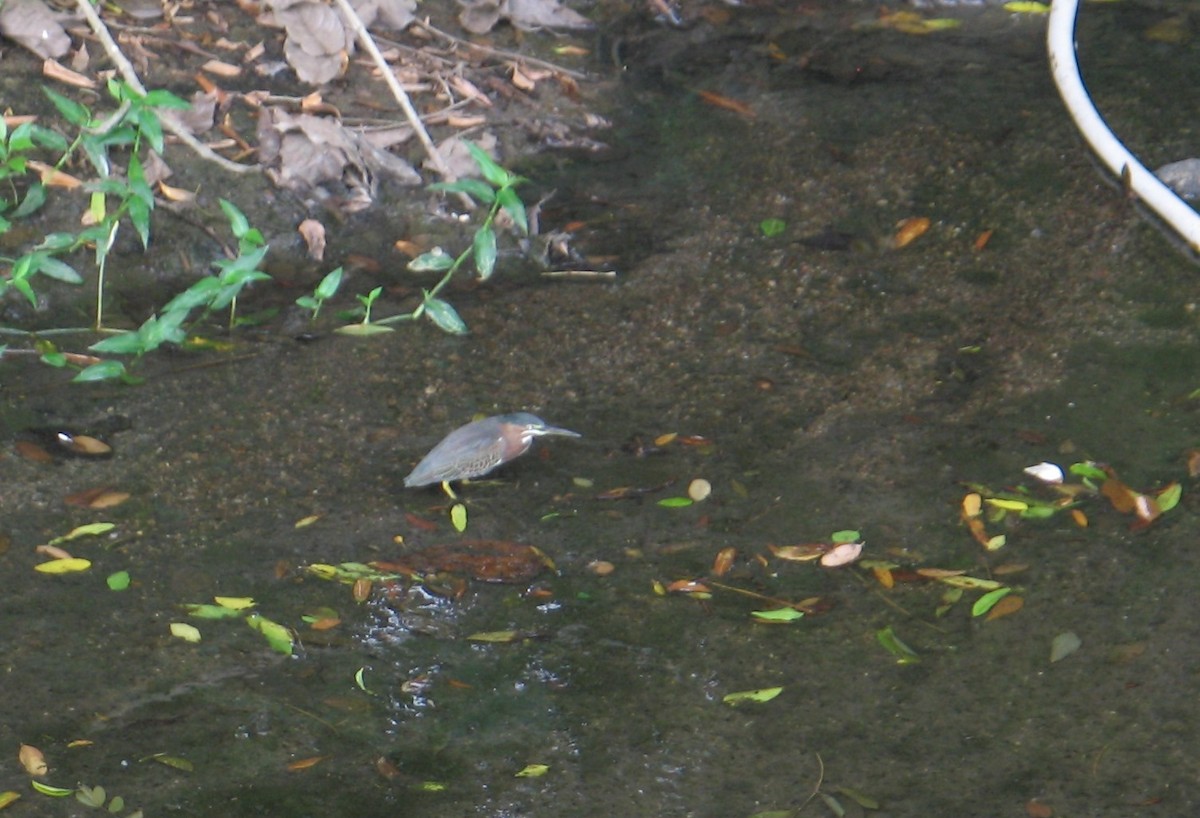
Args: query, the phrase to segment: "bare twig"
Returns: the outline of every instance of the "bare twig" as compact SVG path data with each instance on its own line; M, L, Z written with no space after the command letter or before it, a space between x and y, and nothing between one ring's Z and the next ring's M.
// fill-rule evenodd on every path
M581 72L575 71L545 60L468 41L458 38L431 25L428 20L415 23L429 32L455 45L478 51L500 59L520 61L554 71L576 79L586 79L587 75Z
M127 84L140 94L145 96L146 90L138 76L136 71L113 38L106 25L96 12L89 0L76 0L76 6L84 17ZM256 171L260 168L256 165L245 165L233 162L217 154L197 139L175 116L173 112L166 110L159 110L158 115L165 129L181 140L200 156L217 164L229 172L242 173Z
M358 15L347 0L335 0L336 4L355 33L359 42L365 51L369 54L418 137L436 171L447 181L453 181L453 175L447 167L425 128L408 95L400 85L393 72L383 57L375 42Z
M541 275L546 278L588 281L607 281L614 280L618 277L616 271L590 270L555 270L543 272Z

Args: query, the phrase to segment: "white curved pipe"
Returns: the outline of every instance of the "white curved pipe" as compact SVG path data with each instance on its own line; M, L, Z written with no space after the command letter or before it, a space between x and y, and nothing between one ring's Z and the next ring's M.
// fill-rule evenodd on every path
M1079 0L1053 0L1049 18L1047 44L1053 77L1060 94L1073 120L1087 142L1104 163L1118 178L1127 179L1131 189L1150 209L1182 238L1194 252L1200 252L1200 215L1140 163L1111 132L1093 105L1080 76L1074 44L1075 26Z

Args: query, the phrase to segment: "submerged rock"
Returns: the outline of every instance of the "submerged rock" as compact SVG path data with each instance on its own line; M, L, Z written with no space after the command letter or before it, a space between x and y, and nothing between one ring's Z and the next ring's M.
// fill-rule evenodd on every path
M1185 200L1192 201L1200 198L1200 159L1190 158L1162 166L1155 171L1155 175L1165 184Z

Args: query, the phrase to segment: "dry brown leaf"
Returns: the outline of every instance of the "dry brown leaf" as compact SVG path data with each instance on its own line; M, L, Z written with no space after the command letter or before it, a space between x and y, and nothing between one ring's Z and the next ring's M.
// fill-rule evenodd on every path
M612 562L601 560L596 560L591 562L587 565L587 569L593 574L597 576L609 576L615 571L615 567Z
M829 549L825 544L809 544L786 546L777 546L768 544L767 548L776 558L788 561L808 561L818 559Z
M82 186L82 181L71 175L59 170L53 166L36 160L28 160L27 166L38 173L41 182L48 187L55 187L65 189L75 189Z
M69 67L73 70L82 73L90 66L90 54L86 42L81 42L80 46L71 54L69 61Z
M63 433L59 435L59 441L63 448L73 453L88 456L100 456L112 454L112 448L107 443L89 435L71 435Z
M999 600L991 609L986 616L986 620L989 621L1013 614L1020 610L1024 604L1024 598L1013 595L1008 595Z
M19 749L19 761L24 768L30 775L37 776L44 776L48 771L48 767L43 754L39 749L30 745L22 744Z
M316 756L294 761L288 764L285 768L290 772L299 771L313 767L331 757L329 756Z
M69 51L71 44L70 37L66 34L55 13L40 0L24 0L24 2L8 2L0 5L0 33L44 58L61 57Z
M931 225L931 220L926 217L912 217L903 220L896 225L896 232L893 237L892 246L896 249L903 248L928 231Z
M756 118L756 113L750 105L735 99L711 91L701 90L696 93L702 101L715 107L731 111L747 118Z
M314 219L306 219L298 226L298 231L306 243L308 254L313 260L322 261L326 247L326 232L322 223Z
M711 593L711 589L699 581L691 580L678 580L666 585L666 591L673 593Z
M966 574L966 570L933 568L917 568L916 573L921 576L933 579L939 579L945 577L960 576Z
M1110 472L1108 477L1101 486L1101 494L1109 500L1114 509L1122 513L1133 513L1136 509L1138 494L1116 478L1114 473Z
M187 190L168 185L164 182L159 181L158 187L160 194L168 201L179 203L190 203L195 200L196 194L192 191Z
M115 507L127 501L131 497L130 493L121 491L110 490L102 493L95 497L88 507L94 509L103 509Z
M43 544L35 547L35 553L47 556L53 559L68 559L72 558L72 554L61 547Z
M222 78L231 79L241 76L243 69L239 66L218 60L210 60L201 65L201 70Z
M42 463L50 463L54 461L53 457L46 449L39 445L30 441L17 441L14 445L14 449L16 454L26 460Z
M357 603L362 603L369 599L371 593L372 585L371 580L364 578L359 578L353 583L352 590L352 597Z
M465 78L460 76L452 76L449 81L450 86L461 95L466 98L476 102L485 107L492 107L493 103L476 85Z
M731 569L736 557L737 552L734 547L727 547L720 550L714 560L712 571L713 575L719 577L725 576Z
M84 75L68 68L54 60L48 59L43 62L43 75L49 79L52 79L77 88L92 89L96 87L95 81Z
M1036 800L1030 800L1025 805L1025 810L1029 818L1053 818L1053 808Z
M393 246L398 251L412 258L419 256L424 251L421 245L409 240L400 239L394 242Z
M512 67L511 81L513 85L520 90L527 92L533 91L536 87L536 81L531 77L522 71L515 63Z

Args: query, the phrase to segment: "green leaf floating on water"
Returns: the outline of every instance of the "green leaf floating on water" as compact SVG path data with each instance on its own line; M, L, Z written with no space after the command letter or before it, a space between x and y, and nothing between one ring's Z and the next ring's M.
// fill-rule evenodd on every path
M450 510L450 516L453 527L460 533L464 532L467 527L467 509L465 505L461 503L455 503Z
M980 597L974 604L972 608L972 617L978 617L987 613L1003 598L1012 592L1012 588L1008 587L1003 587L991 591Z
M751 613L757 620L769 622L791 622L803 618L804 613L792 608L780 608L780 609L761 611L752 611Z
M222 619L239 618L242 614L240 611L219 605L211 604L195 604L189 603L181 606L188 614L198 618L215 620Z
M288 628L264 617L259 614L252 614L245 619L248 625L259 632L267 639L268 643L274 651L287 655L292 655L294 645L291 632Z
M760 230L765 237L773 237L784 232L786 228L786 224L783 220L775 218L769 218L762 221L759 226Z
M722 701L727 704L734 706L749 702L756 703L765 703L775 698L783 691L784 687L773 687L767 688L729 693L723 697Z
M902 665L920 663L920 658L918 654L898 637L890 625L876 632L877 641L897 659L897 663Z

